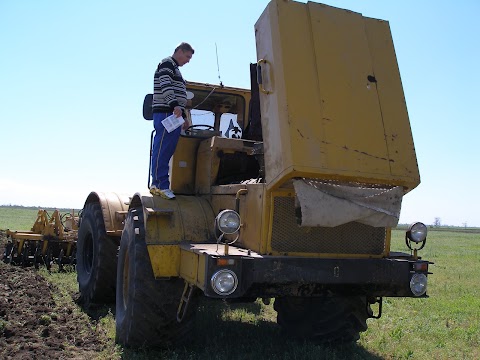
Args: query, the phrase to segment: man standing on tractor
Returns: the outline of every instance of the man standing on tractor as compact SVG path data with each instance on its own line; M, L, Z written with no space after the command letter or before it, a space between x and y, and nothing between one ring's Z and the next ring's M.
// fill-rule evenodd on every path
M181 121L176 121L177 125L183 121L185 107L187 102L186 85L179 68L190 61L195 50L188 43L182 42L176 48L172 56L167 57L160 62L154 74L154 92L152 105L155 134L152 151L151 164L151 171L152 181L150 189L151 194L160 196L166 199L174 199L175 195L170 189L169 172L169 162L174 152L180 136L181 128L187 129L190 124L186 120L181 126L170 128L166 128L162 122L173 113L174 117Z

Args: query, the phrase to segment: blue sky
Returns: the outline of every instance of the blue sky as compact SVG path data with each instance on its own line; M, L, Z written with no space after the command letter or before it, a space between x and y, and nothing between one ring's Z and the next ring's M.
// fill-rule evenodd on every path
M181 69L186 80L218 84L215 44L217 44L221 79L226 86L249 88L249 63L256 62L254 24L267 4L268 0L216 1L70 0L0 0L0 204L10 204L81 208L89 191L113 191L131 194L145 191L147 186L149 141L152 124L142 119L141 110L144 95L152 90L152 74L160 59L170 54L180 41L190 42L196 50L192 61ZM422 181L418 187L404 197L400 222L422 221L431 225L438 216L444 225L480 226L480 192L474 189L479 178L480 128L477 106L480 101L479 1L473 0L445 1L330 0L323 3L361 13L365 16L389 20L406 98Z

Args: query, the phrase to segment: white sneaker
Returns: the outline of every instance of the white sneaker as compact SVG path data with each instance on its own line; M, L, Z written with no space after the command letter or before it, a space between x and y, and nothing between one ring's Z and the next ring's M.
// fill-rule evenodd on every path
M162 198L170 200L173 199L175 199L175 194L169 189L162 189L164 190L159 189L154 185L153 184L150 188L150 193L153 195L161 196Z
M175 199L175 194L169 189L164 189L162 190L157 190L157 195L161 196L163 198L168 200Z
M155 185L151 185L149 190L152 195L159 195L158 192L160 191Z

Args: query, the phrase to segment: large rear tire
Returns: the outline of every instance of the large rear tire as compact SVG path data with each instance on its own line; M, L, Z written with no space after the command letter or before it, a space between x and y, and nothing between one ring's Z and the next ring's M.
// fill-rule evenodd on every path
M80 296L80 302L87 306L93 303L113 303L115 299L115 293L118 243L115 239L107 236L104 221L100 204L96 202L86 204L83 210L78 235L76 255L77 257L77 278L79 286Z
M285 334L291 338L308 340L317 343L344 343L353 342L359 339L360 333L367 330L367 325L366 321L371 313L370 305L367 308L366 298L361 296L354 296L348 297L324 295L326 296L309 298L299 297L291 297L277 298L274 304L274 308L277 312L277 322Z
M154 276L145 240L144 214L142 208L129 210L122 235L118 261L116 301L116 341L124 346L136 348L145 346L150 347L165 347L171 345L177 345L189 339L187 335L193 330L196 304L196 299L192 298L182 322L177 322L177 311L184 288L184 281L179 278L157 280Z

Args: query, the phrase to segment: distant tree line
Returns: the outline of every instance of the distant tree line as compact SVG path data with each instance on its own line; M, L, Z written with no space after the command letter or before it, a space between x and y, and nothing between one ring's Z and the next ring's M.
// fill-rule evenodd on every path
M18 205L7 204L3 205L0 205L0 208L22 209L34 210L38 210L40 209L50 211L58 210L62 212L66 212L72 210L72 208L60 208L52 207L32 206L26 206ZM77 211L81 209L73 209L73 210Z

